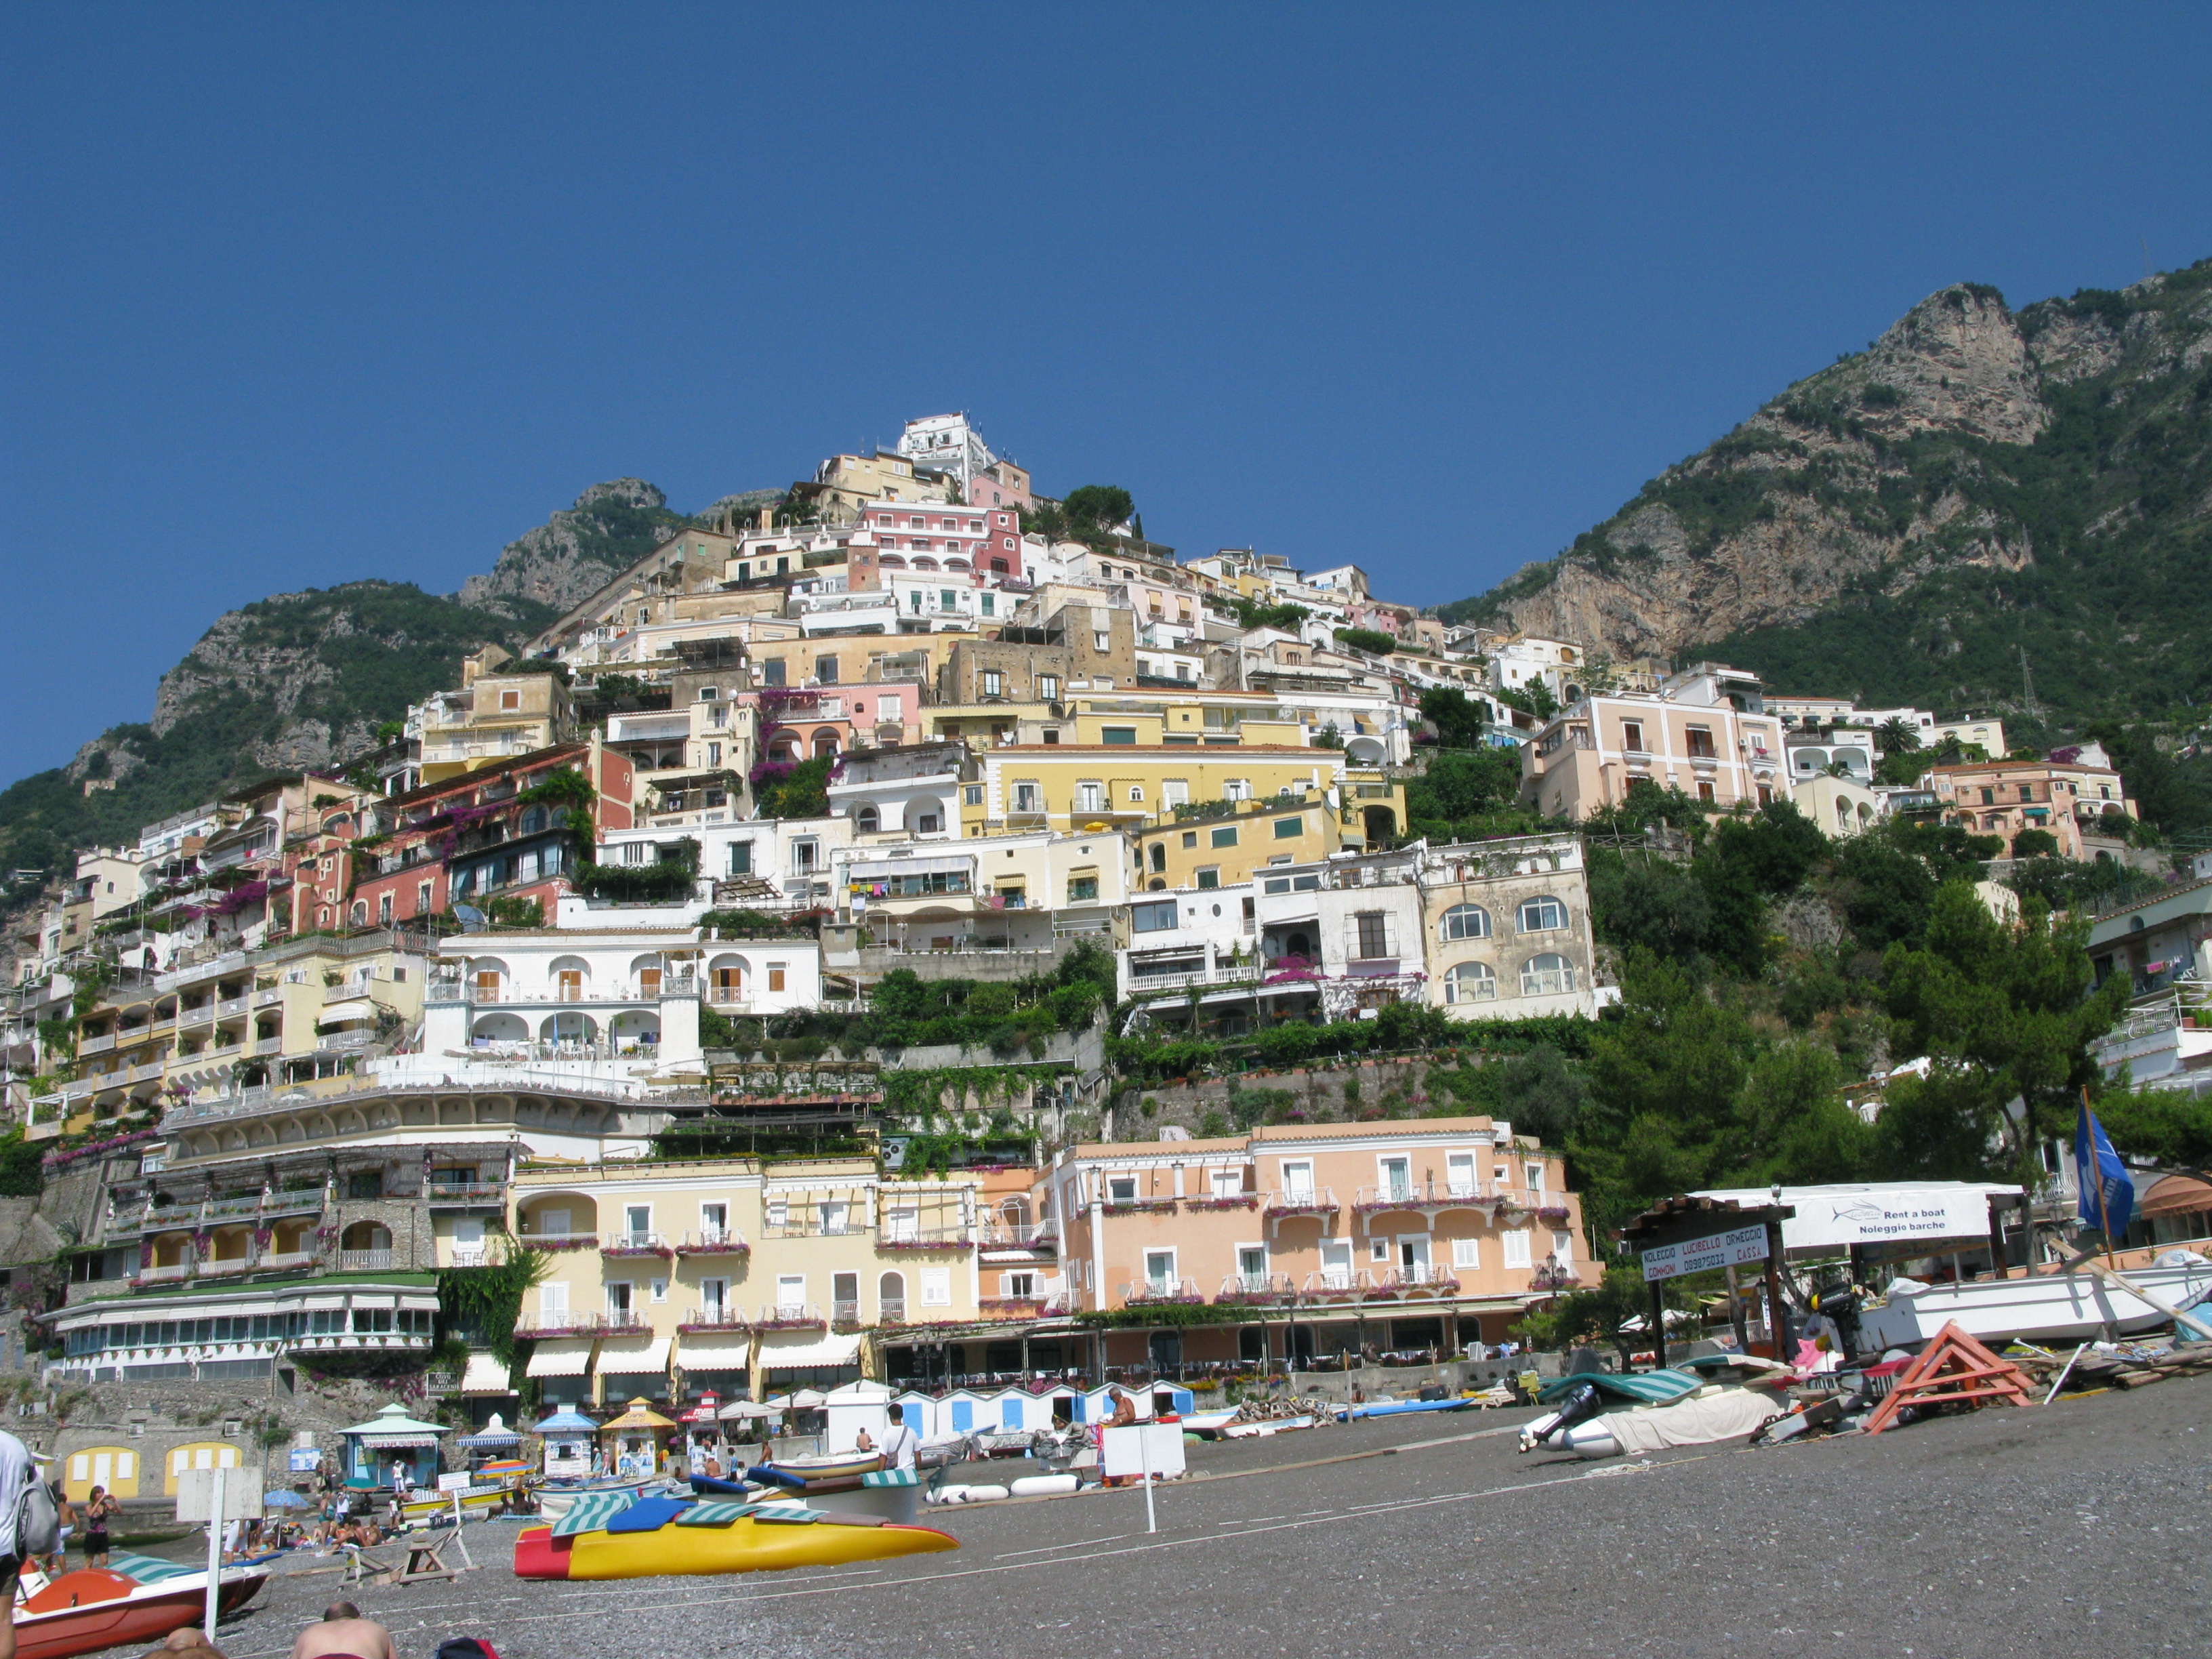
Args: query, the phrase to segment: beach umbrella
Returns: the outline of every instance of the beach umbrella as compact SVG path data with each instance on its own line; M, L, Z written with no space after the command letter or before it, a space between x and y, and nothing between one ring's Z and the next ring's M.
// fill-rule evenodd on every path
M737 1401L720 1408L718 1414L720 1420L744 1420L765 1419L779 1414L769 1406L748 1401Z
M313 1507L308 1499L288 1489L278 1488L269 1492L264 1496L264 1507L271 1509L291 1510L304 1510Z

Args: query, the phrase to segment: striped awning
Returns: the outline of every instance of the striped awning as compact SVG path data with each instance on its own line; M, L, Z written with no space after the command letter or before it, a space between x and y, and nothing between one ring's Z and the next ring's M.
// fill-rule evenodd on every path
M594 1369L599 1374L665 1374L668 1369L672 1342L669 1337L602 1340Z
M562 1338L538 1341L525 1371L527 1376L536 1378L552 1376L580 1376L588 1374L594 1340L589 1338Z
M862 1339L858 1335L834 1333L770 1332L763 1334L761 1359L764 1367L773 1370L843 1365L853 1363L858 1357Z
M680 1335L676 1352L676 1363L685 1372L744 1370L749 1369L751 1343L748 1336L725 1334Z
M415 1449L434 1446L438 1443L436 1435L426 1432L394 1432L391 1433L365 1433L358 1437L362 1444L374 1449Z
M460 1382L460 1391L464 1394L505 1394L513 1392L510 1368L490 1354L472 1352L469 1355Z

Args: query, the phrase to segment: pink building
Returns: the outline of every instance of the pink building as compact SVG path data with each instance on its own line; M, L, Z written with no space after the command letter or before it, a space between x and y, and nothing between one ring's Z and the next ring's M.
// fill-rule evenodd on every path
M871 503L861 514L861 526L874 548L874 569L966 573L1024 580L1018 516L1013 509L955 507L935 502Z

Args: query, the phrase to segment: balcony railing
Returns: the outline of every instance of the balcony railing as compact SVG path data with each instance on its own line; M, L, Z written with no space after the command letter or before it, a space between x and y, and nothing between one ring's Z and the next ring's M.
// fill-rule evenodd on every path
M517 1235L519 1242L526 1247L555 1251L574 1250L592 1250L598 1249L599 1240L596 1232L553 1234L523 1231Z
M848 1330L857 1328L860 1322L860 1303L856 1300L837 1300L833 1302L831 1311L831 1321L834 1328L842 1330Z
M1286 1217L1304 1215L1334 1216L1340 1207L1332 1187L1313 1187L1268 1192L1261 1205L1262 1213L1273 1217Z
M258 1267L269 1271L283 1271L311 1267L319 1261L319 1252L312 1249L289 1251L273 1251L264 1254L258 1258Z
M1367 1214L1397 1209L1440 1208L1492 1200L1498 1194L1487 1183L1478 1181L1432 1181L1407 1182L1359 1188L1354 1209Z
M1125 1305L1195 1304L1205 1301L1194 1279L1154 1279L1121 1285L1121 1297Z
M186 1261L179 1263L147 1265L139 1268L134 1277L134 1282L146 1285L179 1282L192 1277L195 1264Z
M601 1254L611 1257L673 1256L673 1247L655 1231L615 1232L602 1237L599 1248Z
M686 1232L674 1248L678 1255L748 1255L750 1248L738 1230L725 1228L708 1228Z
M879 1322L884 1325L901 1325L906 1322L906 1303L902 1297L881 1297L879 1301Z
M582 1310L557 1310L521 1313L517 1317L514 1333L519 1337L536 1339L597 1334L605 1328L605 1315Z
M504 1197L505 1188L501 1183L475 1182L434 1182L425 1187L424 1194L430 1204L480 1204L488 1200L495 1201Z
M1216 1297L1217 1303L1247 1305L1278 1305L1296 1299L1297 1287L1290 1274L1233 1273L1224 1278Z
M965 1250L975 1248L976 1239L969 1231L961 1227L929 1229L888 1224L882 1230L878 1248L895 1251L922 1251Z
M1057 1218L1047 1218L1028 1222L1016 1222L988 1218L980 1223L976 1230L977 1242L984 1249L1057 1249L1060 1236Z
M1306 1273L1300 1289L1300 1297L1318 1300L1355 1300L1372 1291L1375 1285L1367 1271L1346 1268L1326 1268Z
M739 1331L750 1328L740 1307L734 1304L722 1303L687 1309L678 1329L687 1332Z
M1433 1263L1401 1267L1386 1273L1376 1289L1382 1295L1414 1295L1456 1296L1460 1287L1458 1280L1446 1269Z
M238 1275L247 1272L252 1265L249 1256L241 1255L237 1257L212 1258L199 1263L197 1276L203 1279Z
M826 1328L828 1323L817 1304L775 1303L763 1305L755 1327L762 1330Z
M394 1266L394 1251L387 1248L380 1249L341 1249L338 1254L340 1272L389 1271Z
M649 1317L641 1310L610 1308L601 1317L601 1328L604 1333L610 1334L623 1334L650 1331L652 1328Z

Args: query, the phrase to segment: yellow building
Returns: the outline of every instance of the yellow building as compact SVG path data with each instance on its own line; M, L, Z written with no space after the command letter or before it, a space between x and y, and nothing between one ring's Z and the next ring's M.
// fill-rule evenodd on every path
M527 1296L517 1331L536 1342L528 1369L550 1401L683 1400L711 1390L726 1398L850 1380L871 1364L870 1337L915 1324L973 1322L978 1317L977 1193L981 1177L963 1174L904 1179L881 1174L872 1158L775 1161L735 1158L524 1168L513 1182L511 1231L519 1244L550 1253L552 1270Z
M1085 714L1095 739L1089 743L1003 745L979 756L979 778L962 789L963 837L1042 829L1080 831L1174 823L1176 806L1316 797L1339 816L1341 844L1367 847L1397 836L1405 822L1404 789L1377 771L1351 766L1342 751L1251 741L1249 728L1227 742L1144 742L1163 720L1162 714L1113 715Z
M471 772L491 762L554 747L572 738L574 727L573 704L565 677L553 672L499 672L513 659L499 647L488 645L463 659L463 684L459 691L436 694L422 707L420 781L428 785Z
M1247 882L1265 866L1318 862L1346 845L1345 812L1331 809L1323 795L1310 788L1293 797L1274 797L1221 805L1211 813L1133 830L1132 888L1143 890L1228 886Z

